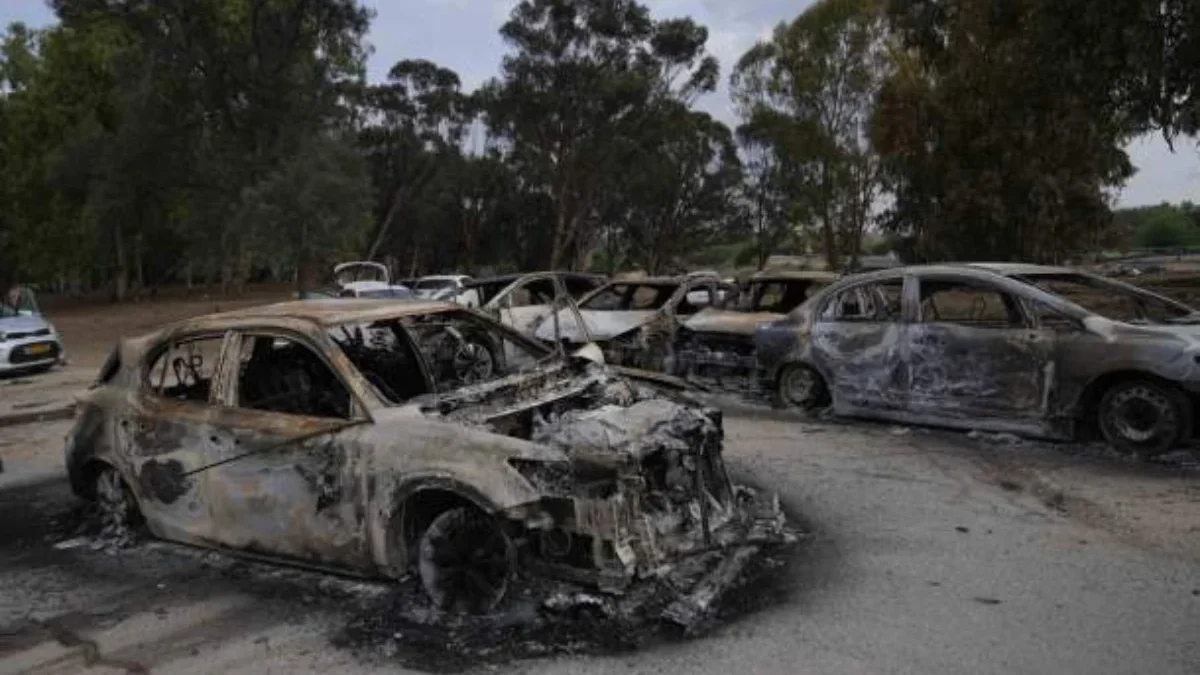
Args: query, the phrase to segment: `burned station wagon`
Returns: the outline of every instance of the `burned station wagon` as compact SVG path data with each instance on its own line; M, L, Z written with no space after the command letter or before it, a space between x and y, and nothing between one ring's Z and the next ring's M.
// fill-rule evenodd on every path
M332 300L287 303L194 319L120 344L79 406L66 451L72 489L121 521L139 517L161 538L349 572L398 578L415 569L430 597L440 606L482 611L499 603L514 572L524 570L585 583L617 594L651 578L683 590L694 584L698 595L678 598L671 616L692 617L764 542L783 535L779 507L731 484L722 459L722 417L667 386L617 374L594 359L567 358L467 308L443 302Z
M767 381L783 404L810 408L831 404L835 413L911 423L1015 433L1058 439L1075 439L1095 429L1116 449L1146 455L1159 454L1192 439L1197 396L1200 391L1200 315L1191 308L1146 290L1072 269L1019 264L968 264L912 267L848 277L822 291L782 320L758 329L755 346Z

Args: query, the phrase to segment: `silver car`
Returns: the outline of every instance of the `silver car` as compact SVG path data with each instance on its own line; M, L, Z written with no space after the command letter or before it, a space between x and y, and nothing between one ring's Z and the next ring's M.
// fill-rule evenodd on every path
M762 373L781 404L809 408L829 406L838 414L912 423L1072 440L1096 431L1117 450L1143 455L1160 454L1192 439L1200 381L1200 314L1186 305L1136 287L1071 269L1022 264L961 264L908 267L846 277L822 290L783 319L759 328L754 339Z
M46 370L65 360L65 353L57 331L40 313L33 293L27 288L19 288L15 305L0 301L0 374Z

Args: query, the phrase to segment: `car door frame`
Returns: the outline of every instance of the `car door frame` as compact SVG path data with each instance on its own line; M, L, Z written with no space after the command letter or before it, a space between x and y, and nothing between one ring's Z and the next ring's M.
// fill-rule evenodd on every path
M364 385L339 367L342 359L330 358L330 346L303 331L275 326L248 326L230 330L221 377L223 384L207 442L217 461L204 469L211 516L220 531L216 543L223 548L319 567L370 571L373 565L365 518L359 517L367 508L366 476L371 458L353 444L354 428L373 422L369 406L364 400ZM239 408L238 393L242 349L246 339L260 337L287 339L309 350L326 366L348 392L351 411L346 419Z
M1042 327L1029 310L1028 295L1002 278L947 272L924 272L913 276L912 290L905 297L911 303L912 319L906 347L910 385L909 412L918 421L953 427L1025 433L1043 433L1054 383L1054 351L1056 340L1053 330ZM927 322L922 319L921 284L929 281L945 281L997 293L1011 305L1007 309L1018 313L1022 325L1005 328L978 327L952 322ZM923 373L923 354L935 350L941 362L933 364L929 373Z
M492 317L490 311L483 312L490 318L520 333L527 338L534 339L539 328L548 320L563 319L563 312L567 311L578 329L576 332L561 326L558 333L577 336L571 339L578 344L585 344L591 342L591 336L579 308L579 304L568 292L560 274L556 273L538 273L521 277L515 280L486 304L495 310L496 314ZM519 329L505 322L503 313L506 305L510 305L512 294L523 285L549 279L554 291L548 311L543 315L542 320L530 327L528 331ZM600 288L598 287L584 296L584 298Z
M213 460L209 446L202 441L211 434L214 406L223 394L224 381L222 376L228 356L232 331L222 328L197 330L168 336L147 349L138 365L136 385L130 392L114 426L115 446L126 463L125 472L150 531L163 538L202 545L212 545L216 535L209 508L207 484L208 480L202 469ZM151 370L165 351L181 344L217 338L221 340L207 400L203 402L171 399L154 392L150 383Z
M911 318L907 299L911 280L907 274L888 274L857 280L828 290L813 309L810 339L811 360L825 378L834 411L841 415L891 418L904 415L907 410L909 389L908 382L909 371L905 366L905 337ZM861 304L863 288L897 282L901 285L900 316L857 320L830 320L825 318L826 309L846 291L856 291ZM877 307L888 300L876 289L871 298Z

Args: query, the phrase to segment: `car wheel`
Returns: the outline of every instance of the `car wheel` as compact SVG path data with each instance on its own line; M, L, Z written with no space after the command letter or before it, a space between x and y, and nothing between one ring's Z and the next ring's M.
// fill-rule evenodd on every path
M777 380L775 395L776 404L782 407L794 407L806 410L813 410L827 406L830 402L828 390L823 379L819 373L810 367L802 364L791 364L783 368Z
M418 553L418 572L425 590L436 606L442 609L478 613L488 612L502 602L515 566L515 551L511 542L493 518L473 507L459 507L445 511L434 519L421 538Z
M1190 415L1183 397L1173 389L1149 380L1131 380L1116 384L1104 393L1097 410L1098 426L1109 445L1120 452L1145 456L1159 455L1172 449L1183 438L1190 426Z
M143 522L141 513L135 497L129 487L116 469L110 466L105 466L95 476L95 504L102 534L127 536Z
M491 351L486 345L468 338L455 351L453 359L453 366L455 374L463 385L468 385L486 381L490 379L495 375L496 367L496 360Z

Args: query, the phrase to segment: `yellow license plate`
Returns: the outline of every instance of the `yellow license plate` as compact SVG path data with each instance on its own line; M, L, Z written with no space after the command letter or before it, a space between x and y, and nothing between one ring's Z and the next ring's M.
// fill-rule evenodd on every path
M51 344L34 344L26 347L26 353L29 355L39 355L49 353L51 350Z

